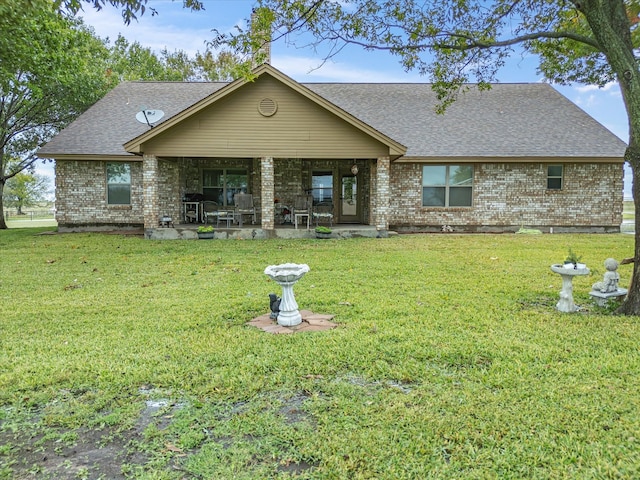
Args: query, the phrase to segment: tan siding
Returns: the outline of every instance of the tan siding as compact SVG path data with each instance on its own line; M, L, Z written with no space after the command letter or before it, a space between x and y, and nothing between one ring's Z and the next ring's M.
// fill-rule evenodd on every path
M329 158L376 157L389 154L387 147L271 77L263 76L254 83L243 87L180 124L154 138L142 147L145 153L160 156L254 157L265 156L299 158ZM263 117L258 110L258 103L265 98L271 98L277 102L278 110L272 117Z

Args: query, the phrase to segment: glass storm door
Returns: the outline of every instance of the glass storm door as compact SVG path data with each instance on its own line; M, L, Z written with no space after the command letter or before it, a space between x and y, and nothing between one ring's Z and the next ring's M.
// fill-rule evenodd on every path
M341 176L341 182L340 186L341 190L340 195L340 202L339 223L361 223L357 180L357 176L350 173L343 173Z

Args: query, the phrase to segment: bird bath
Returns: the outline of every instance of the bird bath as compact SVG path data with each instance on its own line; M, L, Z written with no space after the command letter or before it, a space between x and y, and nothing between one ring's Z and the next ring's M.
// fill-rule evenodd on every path
M572 292L573 292L573 288L572 281L574 276L587 275L591 272L584 264L577 264L579 268L569 267L558 264L551 265L551 270L562 276L562 289L560 293L560 298L556 306L559 311L564 312L575 312L579 308L575 305Z
M298 309L298 305L295 299L293 291L293 285L309 271L309 266L305 264L299 264L288 263L279 265L273 265L266 267L264 273L281 286L283 291L279 308L280 310L276 320L278 324L284 326L294 326L299 325L302 321L302 317Z

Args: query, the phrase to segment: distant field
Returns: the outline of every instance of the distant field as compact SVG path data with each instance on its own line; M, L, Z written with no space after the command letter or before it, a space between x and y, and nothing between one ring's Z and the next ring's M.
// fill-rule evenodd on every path
M52 215L48 218L38 218L30 219L29 217L25 218L10 218L7 222L7 226L10 228L21 228L42 227L46 227L57 226L57 223Z
M633 201L624 201L623 210L623 220L633 220L635 217L635 210Z
M57 226L52 210L51 205L33 207L23 210L26 212L22 215L16 215L14 210L5 210L4 214L8 228L19 228L46 227Z

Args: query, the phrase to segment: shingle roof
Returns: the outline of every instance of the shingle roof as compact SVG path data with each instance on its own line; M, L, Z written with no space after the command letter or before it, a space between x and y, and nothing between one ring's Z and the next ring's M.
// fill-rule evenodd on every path
M387 136L408 147L406 157L435 158L459 157L622 157L626 145L598 122L547 84L495 84L490 91L480 91L473 86L441 115L435 114L436 97L429 84L310 83L303 85ZM138 122L134 117L141 107L162 109L165 113L164 121L223 87L225 83L129 82L120 84L40 150L40 157L67 155L128 155L122 145L148 130L148 126Z
M481 91L473 86L448 108L445 114L436 114L434 109L437 99L429 84L306 84L313 91L394 139L408 147L407 157L493 156L498 157L551 156L584 157L614 157L623 155L626 145L616 136L548 84L532 83L528 84L494 84L489 91Z
M38 153L41 158L50 155L131 155L122 147L125 142L149 130L148 125L138 122L135 117L142 108L162 110L165 114L160 123L165 121L205 97L224 87L227 83L189 82L124 82L117 86L80 116L43 147Z

